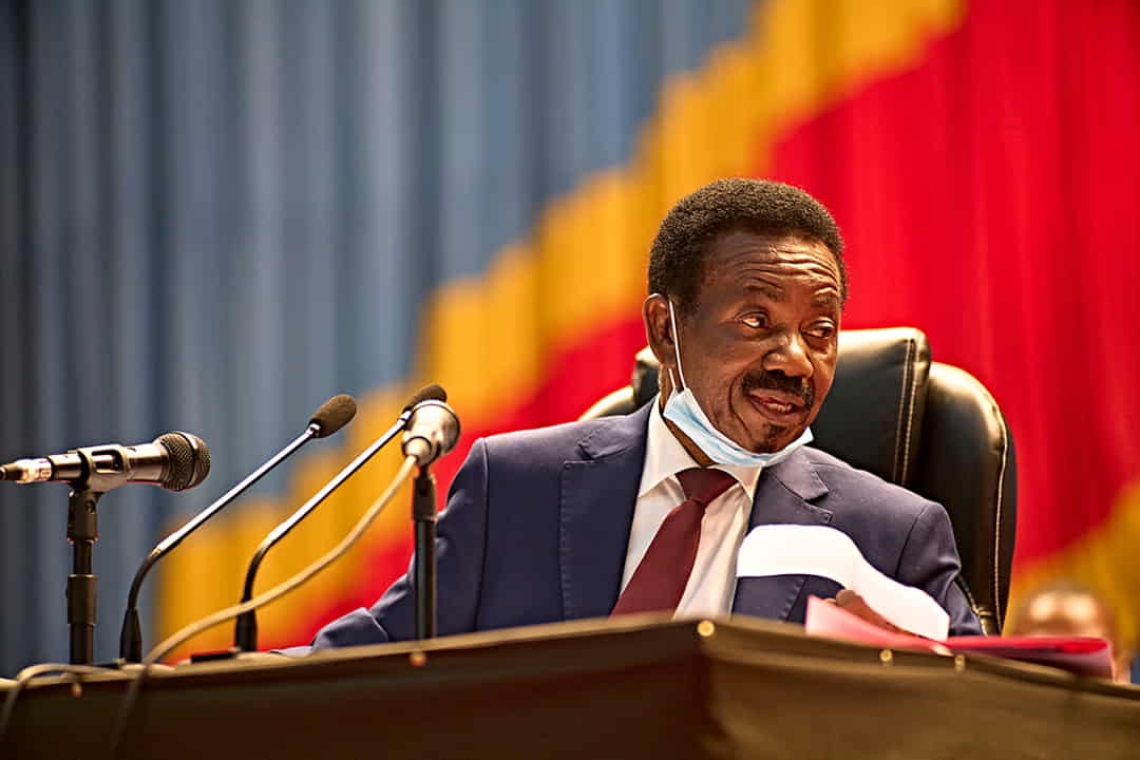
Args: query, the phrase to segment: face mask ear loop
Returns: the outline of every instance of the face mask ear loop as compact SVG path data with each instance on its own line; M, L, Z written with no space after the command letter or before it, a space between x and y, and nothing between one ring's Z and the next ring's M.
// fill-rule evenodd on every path
M677 371L680 377L680 384L671 374L675 387L675 392L679 393L688 386L686 385L681 365L679 332L676 323L673 304L671 299L667 299L670 313L670 317L673 333L676 352L676 357Z

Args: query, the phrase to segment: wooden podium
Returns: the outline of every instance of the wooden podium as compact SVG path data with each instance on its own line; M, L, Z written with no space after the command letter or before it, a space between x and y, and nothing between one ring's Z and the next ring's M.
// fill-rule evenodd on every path
M269 655L155 671L145 682L127 718L117 758L433 758L877 758L1003 758L1140 758L1140 688L1115 686L1050 669L993 659L953 657L879 649L809 637L797 626L740 618L717 621L670 621L634 616L621 620L585 621L439 639L424 645L397 644L324 652L298 659ZM31 683L19 694L9 729L0 746L1 758L109 758L114 728L132 675L112 672L85 679L78 691L60 677Z

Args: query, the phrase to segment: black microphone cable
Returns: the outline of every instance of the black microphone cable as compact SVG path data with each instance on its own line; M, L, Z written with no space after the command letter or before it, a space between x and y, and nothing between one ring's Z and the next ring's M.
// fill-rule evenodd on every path
M210 505L157 545L144 560L135 575L130 589L120 637L120 658L128 662L139 662L142 654L142 640L138 609L138 598L143 580L150 569L158 560L179 545L183 540L307 442L315 438L323 438L333 434L350 422L356 413L356 403L351 396L340 394L326 401L313 415L304 432Z
M330 481L319 491L265 537L257 549L249 564L240 601L244 603L252 599L256 575L268 551L290 532L318 506L352 474L397 435L405 429L415 410L425 401L445 401L447 394L439 385L433 384L423 388L413 395L394 424L370 447L363 452L349 465L342 472L343 477L339 476ZM234 646L240 651L256 651L258 634L256 614L252 609L239 615L235 627Z

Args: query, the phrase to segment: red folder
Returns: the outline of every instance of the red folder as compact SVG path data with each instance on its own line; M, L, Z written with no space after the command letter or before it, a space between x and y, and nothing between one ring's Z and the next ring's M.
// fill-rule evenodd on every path
M1077 675L1107 678L1112 676L1111 646L1105 639L1086 637L1031 637L973 636L953 637L939 641L882 629L833 604L812 596L808 602L805 627L808 634L846 640L880 647L921 650L946 655L960 654L992 656L1060 668Z

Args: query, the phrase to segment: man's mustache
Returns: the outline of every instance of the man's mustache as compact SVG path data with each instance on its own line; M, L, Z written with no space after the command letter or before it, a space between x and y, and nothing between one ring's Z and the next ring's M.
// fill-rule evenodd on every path
M763 371L759 373L745 375L742 384L742 389L746 394L759 390L771 390L794 396L802 400L805 406L809 407L813 406L815 397L814 386L808 379L792 377L780 371Z

